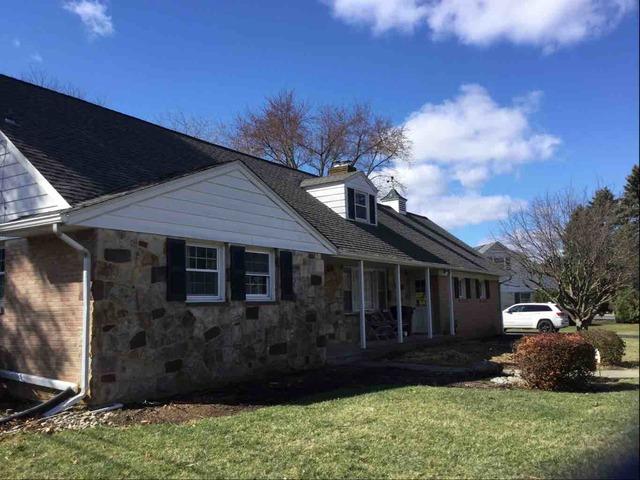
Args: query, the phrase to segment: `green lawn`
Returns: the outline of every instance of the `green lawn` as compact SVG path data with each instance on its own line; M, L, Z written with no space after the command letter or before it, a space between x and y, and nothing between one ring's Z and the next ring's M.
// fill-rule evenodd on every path
M250 478L259 477L519 477L598 476L605 464L615 462L622 453L635 450L638 443L638 383L622 391L590 394L419 386L390 389L328 400L318 399L305 405L290 405L265 408L232 416L206 419L191 424L138 426L125 428L102 427L78 432L68 431L49 435L27 434L0 439L0 471L4 478L82 477L86 478L161 477L187 478L202 477Z

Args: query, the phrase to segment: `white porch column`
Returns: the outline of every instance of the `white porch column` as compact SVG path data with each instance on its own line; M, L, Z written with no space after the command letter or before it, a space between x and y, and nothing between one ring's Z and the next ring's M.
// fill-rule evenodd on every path
M454 291L453 270L449 270L449 308L450 330L450 335L455 336L455 321L454 314L453 293Z
M401 271L399 263L396 267L396 305L397 327L397 337L398 343L403 343L404 337L402 323L402 317L401 278Z
M366 327L365 304L364 281L364 262L361 260L359 263L359 269L358 273L359 277L360 292L359 290L360 300L360 345L362 349L366 349Z
M430 282L430 269L426 267L425 274L425 302L427 309L427 328L428 338L433 338L432 312L432 304Z

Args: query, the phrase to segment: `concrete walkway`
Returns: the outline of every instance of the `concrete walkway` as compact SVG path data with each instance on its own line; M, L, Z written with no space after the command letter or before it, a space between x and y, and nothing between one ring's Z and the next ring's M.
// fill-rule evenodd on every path
M634 378L640 378L640 369L599 369L595 375L599 377L611 378L615 379Z

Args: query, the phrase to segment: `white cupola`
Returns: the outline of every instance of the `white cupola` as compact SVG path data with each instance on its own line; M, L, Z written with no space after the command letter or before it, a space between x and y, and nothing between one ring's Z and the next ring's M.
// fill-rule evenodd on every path
M406 207L407 199L400 195L398 191L393 187L380 201L381 204L388 206L392 208L397 212L404 215L406 214Z

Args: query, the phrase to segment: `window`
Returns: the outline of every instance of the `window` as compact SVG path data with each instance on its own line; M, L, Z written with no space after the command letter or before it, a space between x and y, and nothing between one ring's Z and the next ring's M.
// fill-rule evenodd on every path
M356 219L364 220L369 222L368 211L368 194L361 191L355 190L355 215Z
M527 305L520 308L524 309L521 311L528 312L539 312L552 311L552 310L549 306L541 305Z
M343 268L343 306L344 312L353 312L353 291L352 284L353 286L352 277L352 270L349 268Z
M245 291L247 300L273 300L273 279L274 263L272 252L255 250L256 251L247 250L245 253Z
M514 306L507 311L510 313L515 313L522 312L524 307L525 306Z
M483 296L481 290L481 282L479 279L475 279L474 284L475 282L475 297L478 299L483 298Z
M186 292L188 301L219 301L223 300L224 294L223 266L222 255L222 250L220 247L200 244L186 244Z
M0 248L0 306L2 305L4 298L5 271L5 250L4 248Z
M487 297L486 292L487 294L487 281L485 280L486 281L477 280L477 285L479 289L478 291L480 300L481 299L486 299Z
M454 285L454 296L456 299L460 299L461 297L460 281L459 278L455 277L454 277L453 281Z
M463 298L470 299L472 298L472 293L471 289L472 289L471 283L471 279L470 278L466 278L464 279L465 291L465 297Z
M489 280L485 280L484 282L485 288L485 297L486 299L490 299L491 298L490 287L490 282Z
M372 311L387 308L387 278L386 271L382 270L365 270L364 273L365 286L364 284L365 304L365 310ZM360 290L359 269L344 268L343 274L344 312L356 312L360 310Z
M387 310L387 278L386 271L381 270L377 272L378 276L377 282L378 294L378 308L383 310Z

